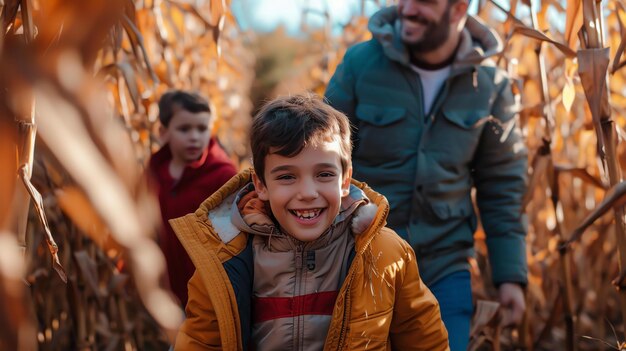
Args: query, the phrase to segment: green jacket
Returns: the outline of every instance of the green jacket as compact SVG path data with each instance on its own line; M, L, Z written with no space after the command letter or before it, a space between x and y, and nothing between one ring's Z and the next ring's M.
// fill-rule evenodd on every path
M469 268L468 258L473 254L473 235L478 224L471 198L471 188L475 187L478 208L486 235L493 280L496 285L505 282L527 283L527 270L525 246L526 221L522 213L521 202L526 188L527 152L517 125L518 107L511 90L511 83L505 73L486 58L500 51L502 47L497 35L475 18L469 17L448 79L439 93L427 117L423 111L421 82L416 72L410 68L409 55L400 39L396 7L390 7L377 12L368 23L374 38L350 48L332 78L325 95L331 105L348 115L355 127L353 156L354 178L363 181L387 197L391 206L388 225L406 239L416 252L424 281L429 285L451 273Z

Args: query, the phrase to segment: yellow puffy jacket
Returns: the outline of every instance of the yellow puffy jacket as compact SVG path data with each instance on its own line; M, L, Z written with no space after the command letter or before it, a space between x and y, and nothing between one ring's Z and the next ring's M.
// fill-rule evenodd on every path
M372 202L379 207L373 221L363 233L355 235L355 255L335 303L330 326L326 339L324 350L449 350L447 332L441 320L438 302L420 278L414 252L408 244L385 225L389 207L385 197L375 192L365 184L353 180L353 184L361 188ZM221 239L209 217L209 213L251 181L251 170L247 170L234 177L218 191L203 202L196 212L170 221L174 230L197 268L188 285L189 293L186 311L187 317L178 333L175 350L244 350L244 333L249 328L249 317L240 316L240 304L250 306L250 297L237 296L225 267L233 257L240 257L247 246L249 233L240 232L226 243ZM368 307L378 306L376 313L367 314Z

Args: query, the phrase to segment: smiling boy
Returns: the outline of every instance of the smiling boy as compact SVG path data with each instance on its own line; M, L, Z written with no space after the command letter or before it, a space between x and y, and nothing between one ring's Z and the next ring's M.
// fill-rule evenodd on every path
M189 284L189 301L186 309L187 317L177 337L176 350L361 350L448 350L447 333L440 318L438 303L420 279L413 251L408 244L384 226L388 210L387 200L362 183L352 180L350 128L347 118L314 96L298 95L276 99L264 106L254 119L251 134L254 170L242 172L204 202L195 213L170 221L197 268Z
M169 281L171 289L184 307L187 301L187 283L196 269L168 223L169 219L182 216L196 209L202 201L218 189L237 172L233 164L214 138L211 138L212 127L216 118L207 100L196 94L178 90L174 90L164 94L159 101L160 134L165 143L161 149L151 157L149 166L151 177L157 189L162 219L162 228L158 241L167 263Z

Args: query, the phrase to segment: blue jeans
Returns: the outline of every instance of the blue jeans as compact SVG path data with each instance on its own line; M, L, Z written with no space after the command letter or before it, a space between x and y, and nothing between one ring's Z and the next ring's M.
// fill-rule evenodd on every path
M471 276L469 271L459 271L446 276L429 287L437 299L440 305L442 319L448 331L451 351L466 351L469 341L470 323L473 310L473 306L471 286Z

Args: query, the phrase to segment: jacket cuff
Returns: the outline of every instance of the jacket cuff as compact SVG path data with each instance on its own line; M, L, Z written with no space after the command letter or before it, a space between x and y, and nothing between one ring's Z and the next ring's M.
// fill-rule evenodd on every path
M525 237L521 235L491 238L487 240L489 259L492 272L492 280L494 285L498 286L504 283L517 283L524 287L528 282L527 274L528 270L526 256L526 248Z

